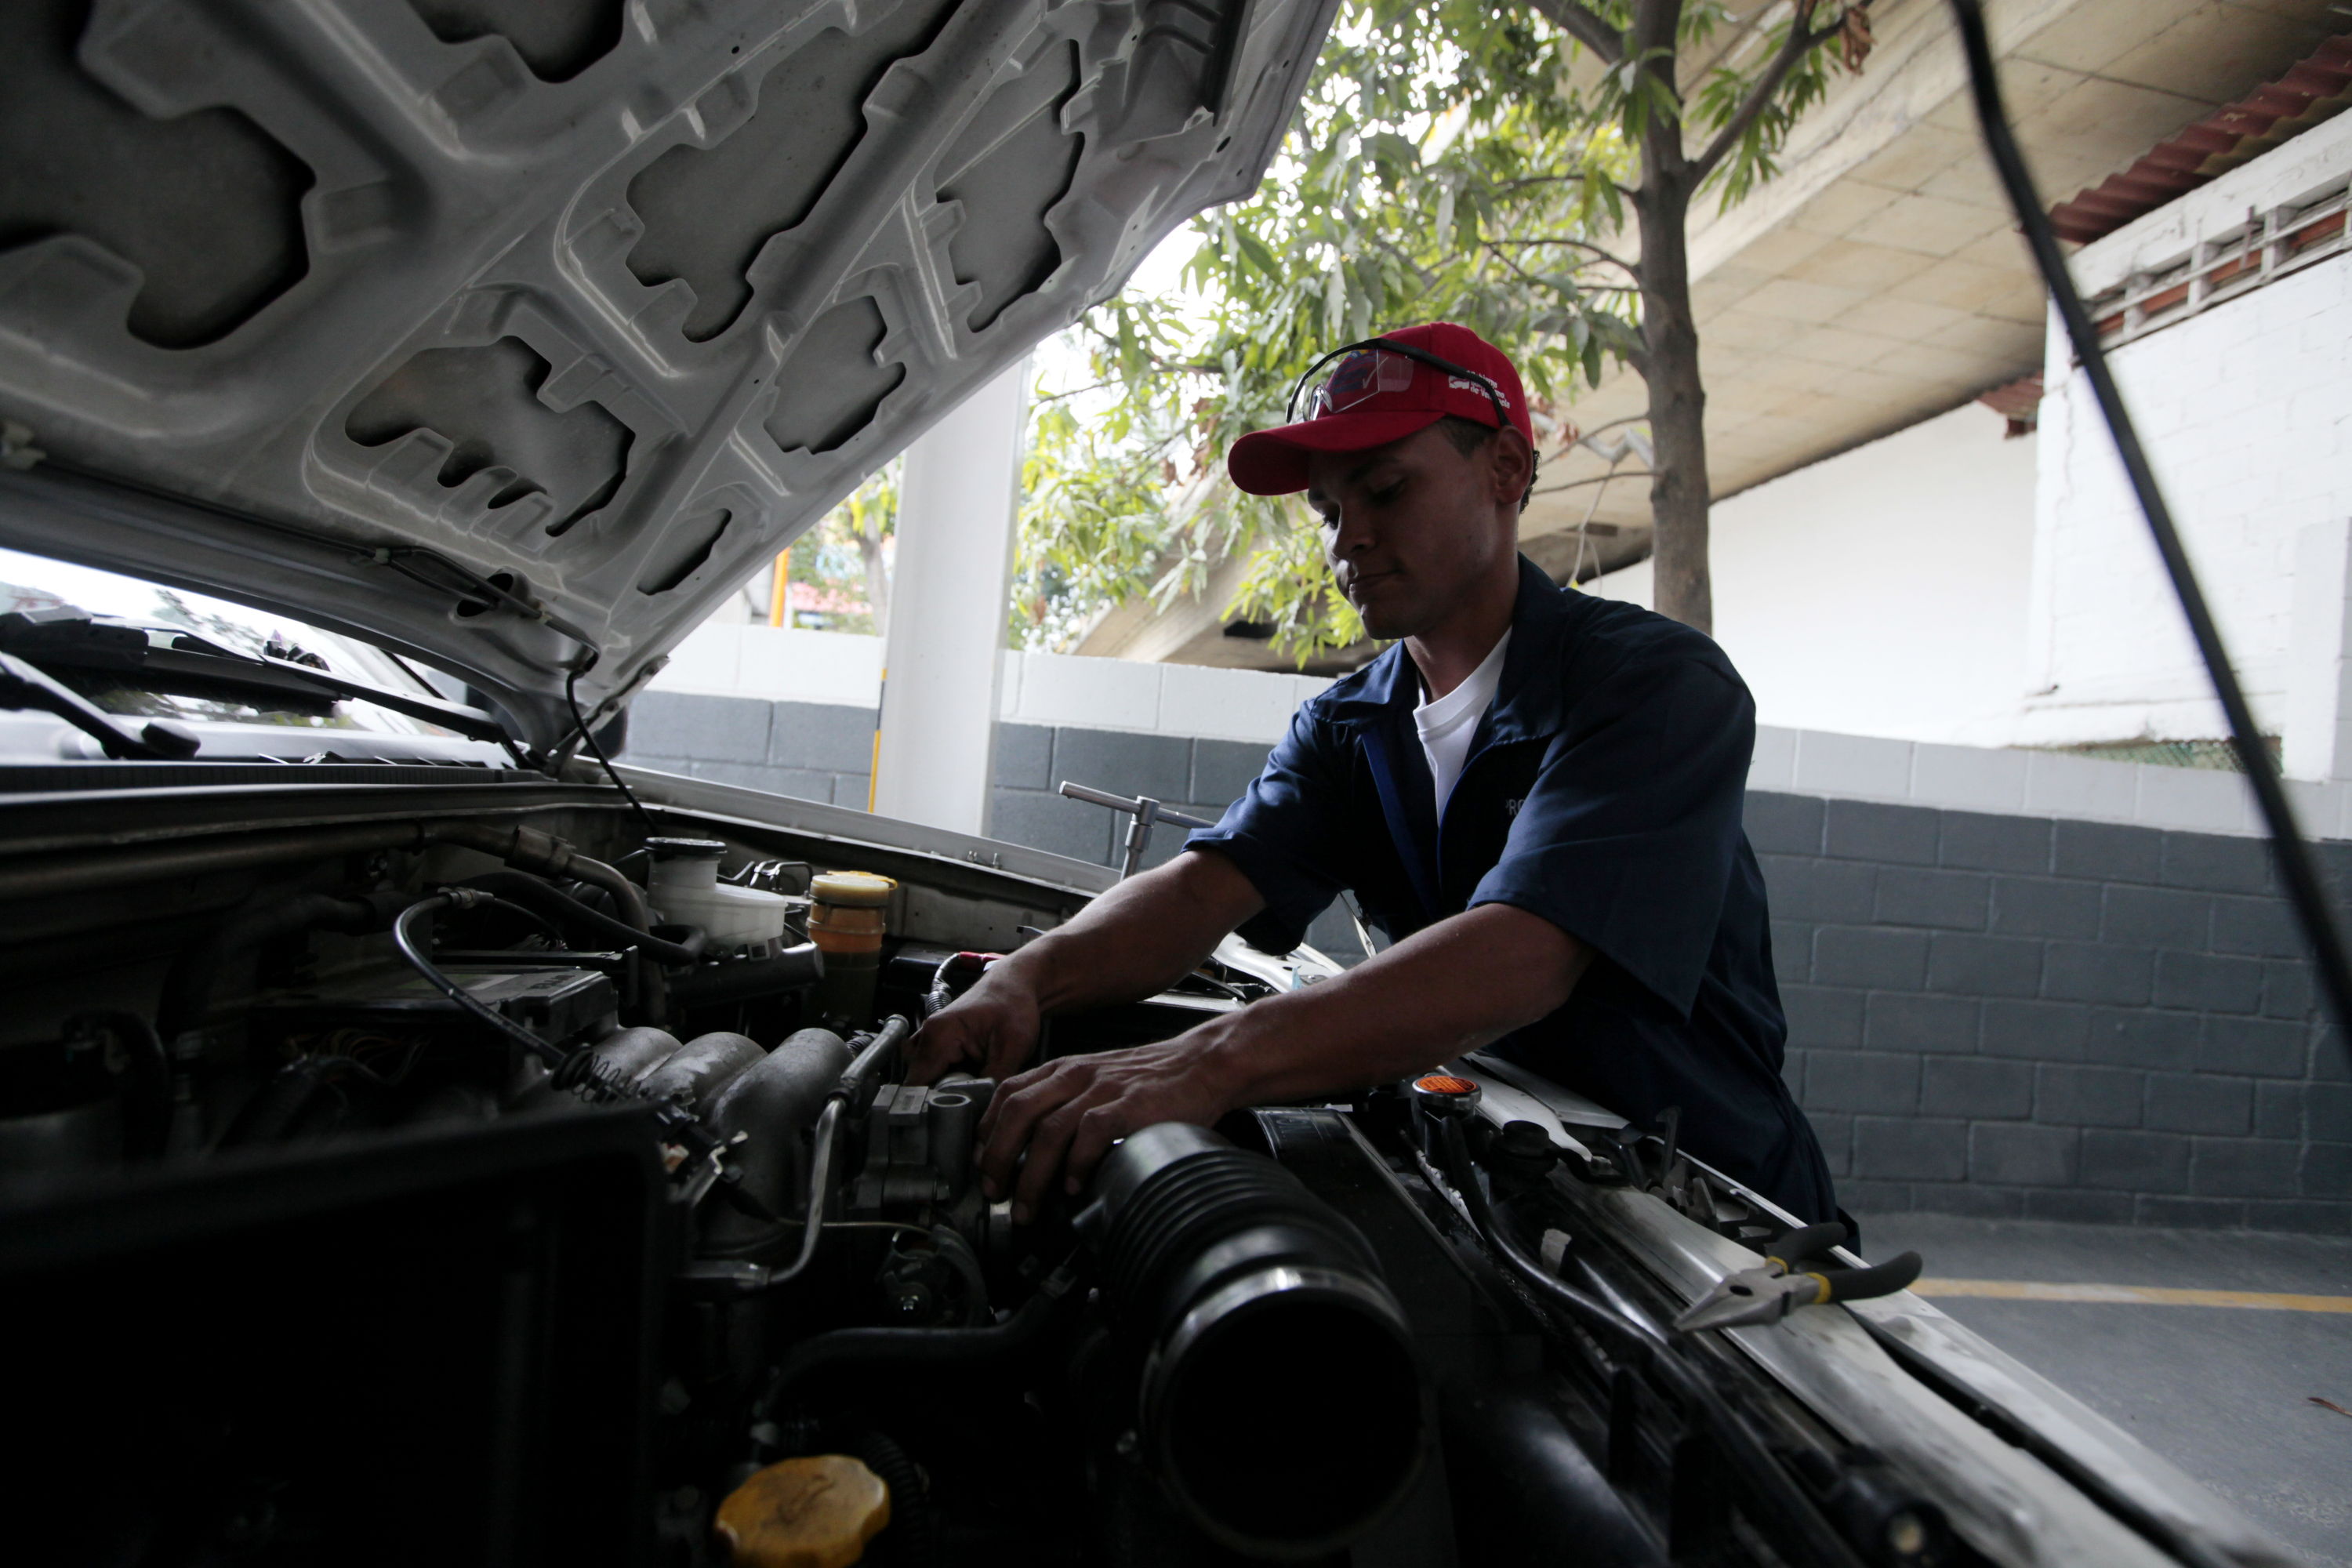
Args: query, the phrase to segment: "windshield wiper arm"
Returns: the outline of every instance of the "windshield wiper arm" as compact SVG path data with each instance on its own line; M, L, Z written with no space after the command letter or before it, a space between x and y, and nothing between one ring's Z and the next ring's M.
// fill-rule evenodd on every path
M509 744L505 729L493 715L476 708L392 689L291 659L235 653L187 634L171 632L175 646L158 646L142 626L106 624L89 616L37 615L0 616L0 647L38 665L187 679L268 697L296 698L315 703L320 697L356 699L444 728L468 738Z
M161 761L180 760L196 755L202 746L196 736L162 721L150 721L134 731L130 723L109 714L30 662L5 653L0 653L0 710L50 712L97 741L109 757L122 760Z
M361 700L445 728L471 739L508 744L509 739L502 723L486 710L441 700L401 692L329 671L262 654L250 666L304 682L310 689ZM230 663L245 662L231 657Z

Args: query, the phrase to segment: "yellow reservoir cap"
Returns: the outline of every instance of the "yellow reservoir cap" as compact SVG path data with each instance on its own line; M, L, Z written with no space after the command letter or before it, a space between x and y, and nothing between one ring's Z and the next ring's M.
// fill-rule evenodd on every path
M726 1498L718 1510L715 1527L739 1568L846 1568L859 1561L867 1543L890 1521L887 1486L858 1459L842 1454L794 1458L759 1470Z
M815 902L852 908L878 908L886 905L898 884L893 879L877 874L856 871L831 871L815 874L810 884L810 896Z

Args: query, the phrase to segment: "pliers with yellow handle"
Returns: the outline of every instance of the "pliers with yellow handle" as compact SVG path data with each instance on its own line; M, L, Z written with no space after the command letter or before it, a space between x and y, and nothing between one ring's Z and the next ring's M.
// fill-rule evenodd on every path
M1675 1320L1677 1332L1776 1322L1798 1307L1874 1299L1905 1289L1919 1277L1923 1265L1918 1253L1907 1251L1884 1263L1852 1268L1833 1265L1825 1256L1846 1240L1846 1228L1834 1222L1801 1226L1770 1244L1764 1266L1727 1276L1706 1296Z

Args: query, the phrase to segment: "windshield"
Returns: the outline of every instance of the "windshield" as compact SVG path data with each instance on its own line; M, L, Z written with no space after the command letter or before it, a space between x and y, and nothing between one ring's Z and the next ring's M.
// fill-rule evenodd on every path
M16 614L51 624L79 616L145 631L153 647L283 659L396 691L431 698L457 695L456 683L438 692L421 668L364 642L278 615L112 573L0 548L0 616ZM189 673L57 666L37 658L55 677L105 711L121 715L383 735L456 738L447 730L367 701L320 693L317 699L240 687L232 666L224 679Z

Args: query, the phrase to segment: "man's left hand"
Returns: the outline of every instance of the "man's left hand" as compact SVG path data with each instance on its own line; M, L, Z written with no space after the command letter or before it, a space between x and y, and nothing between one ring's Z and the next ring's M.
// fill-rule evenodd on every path
M1116 1140L1166 1121L1210 1126L1237 1102L1222 1085L1201 1042L1181 1036L1174 1040L1109 1052L1057 1058L1010 1079L995 1093L979 1128L981 1150L977 1159L985 1193L992 1201L1012 1194L1013 1219L1024 1223L1034 1214L1058 1171L1071 1194L1081 1191L1098 1163Z

